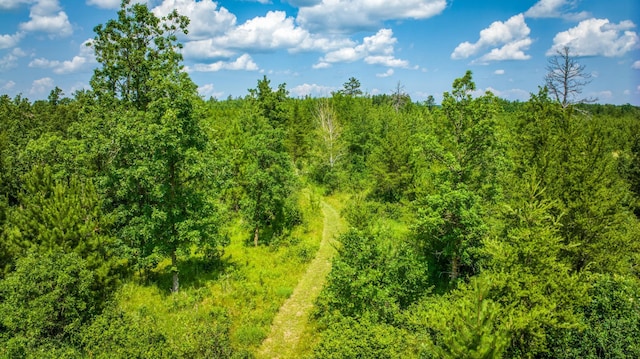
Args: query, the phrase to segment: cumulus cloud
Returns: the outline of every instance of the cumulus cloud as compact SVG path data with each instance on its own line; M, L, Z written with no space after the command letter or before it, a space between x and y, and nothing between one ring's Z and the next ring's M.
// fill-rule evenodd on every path
M354 62L359 60L363 60L368 64L377 64L389 67L409 67L408 61L398 59L393 56L395 43L396 44L398 40L394 37L391 29L381 29L376 34L364 38L361 44L355 46L343 47L325 54L313 68L325 68L330 66L330 64L344 62Z
M17 66L17 62L19 58L28 55L24 51L19 48L14 48L11 52L1 58L0 59L0 72L4 72Z
M31 61L28 66L34 68L48 68L53 69L53 72L57 74L65 74L77 72L86 69L88 64L95 63L95 58L92 49L87 44L91 42L91 39L87 39L80 47L79 54L70 60L61 61L55 60L50 60L43 58L37 58Z
M198 87L198 92L201 96L208 97L220 98L223 94L223 92L217 91L216 92L215 88L213 84L206 84Z
M78 56L74 56L72 60L62 61L51 61L43 58L39 58L34 60L29 63L29 67L44 68L52 68L55 74L66 74L76 72L84 66L87 62L86 58Z
M579 56L601 56L612 57L621 56L625 54L638 46L639 40L638 35L630 29L635 28L635 24L628 20L622 21L618 24L612 23L607 19L599 19L594 18L582 21L575 27L563 32L558 33L554 38L552 47L547 51L546 55L555 55L557 52L565 47L570 47L572 55Z
M640 60L637 60L639 61L635 61L632 65L632 68L635 69L640 69Z
M9 90L13 88L16 84L15 82L10 80L11 81L7 81L2 87L3 90Z
M205 0L197 2L193 0L164 0L161 4L153 9L154 14L158 16L164 16L175 10L180 14L190 18L188 39L193 40L204 39L224 34L229 29L236 25L237 18L225 8L220 6L215 2L210 0Z
M87 5L91 5L96 6L100 8L107 9L119 9L121 4L121 0L88 0L86 1ZM133 0L132 3L146 3L149 1L145 0Z
M23 37L25 33L21 32L17 32L16 34L10 35L4 34L6 35L0 35L0 49L3 49L15 47Z
M380 73L376 74L377 77L384 78L392 76L394 74L394 70L392 69L388 69L386 72L382 73Z
M191 12L208 15L199 17L196 21L191 20L195 27L195 34L190 33L183 50L184 58L205 58L212 59L221 58L228 59L242 52L257 51L265 52L285 49L291 52L310 51L320 51L324 52L352 44L350 40L338 37L330 37L313 34L296 25L293 17L288 17L284 11L270 11L265 15L252 18L236 26L236 17L223 8L216 10L216 4L209 1L204 1L196 3L192 0L166 0L158 9L166 12L179 2L184 9L188 9L187 14Z
M305 83L294 87L289 92L295 96L301 97L308 96L328 96L331 92L337 90L333 87L326 86L315 84L309 84Z
M218 61L214 63L208 64L197 64L192 68L187 69L188 71L199 72L216 72L222 70L238 70L255 71L259 69L258 65L255 63L249 54L243 54L234 61L227 62L225 61Z
M578 21L586 18L590 16L589 13L584 11L580 12L572 12L571 10L575 9L577 2L576 0L541 0L536 3L523 14L527 17L534 18L561 18Z
M463 59L471 57L488 48L493 48L490 52L484 55L479 61L521 60L529 59L531 57L523 52L528 49L532 42L529 36L530 30L525 22L523 14L519 14L512 17L505 22L497 21L493 22L489 27L480 31L480 36L477 42L473 43L467 42L460 43L454 50L450 57L453 59Z
M16 8L23 4L27 4L32 3L35 1L33 0L2 0L4 1L0 1L0 9L7 10Z
M387 20L420 19L428 18L439 14L445 9L447 4L446 0L396 0L392 1L362 0L338 0L304 1L296 0L295 4L303 6L298 11L297 22L307 29L314 31L320 30L338 32L344 32L375 28Z
M48 77L43 78L33 81L32 86L30 90L30 94L41 94L51 90L54 86L54 82L52 78Z
M73 31L67 15L60 7L58 0L38 0L30 9L30 20L27 22L20 23L19 28L24 31L35 32L45 32L50 34L50 36L58 36L63 37L71 35Z

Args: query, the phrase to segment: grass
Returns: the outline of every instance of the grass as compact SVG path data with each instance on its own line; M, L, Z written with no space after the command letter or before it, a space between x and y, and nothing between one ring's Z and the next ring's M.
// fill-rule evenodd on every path
M172 343L187 337L194 326L207 326L212 319L207 313L224 313L229 323L229 335L234 352L249 354L256 353L267 336L271 337L274 318L284 303L300 297L297 293L300 280L314 262L316 255L328 256L332 248L320 245L323 235L324 224L322 213L318 208L318 197L313 195L311 191L305 191L301 197L301 204L306 222L294 229L291 233L268 246L264 245L254 247L247 242L249 234L239 220L229 225L230 243L226 248L220 265L211 267L203 264L201 259L193 255L181 259L181 291L173 296L169 292L169 270L164 262L159 264L157 276L148 284L129 282L120 289L119 304L126 312L143 313L152 317L159 331ZM337 221L329 226L338 226ZM304 327L295 329L305 331Z
M269 336L265 340L257 353L259 358L296 358L303 357L311 352L315 342L313 332L315 332L313 322L308 320L315 301L323 287L326 277L331 269L331 260L335 253L335 237L344 227L337 210L326 202L322 202L322 211L324 216L323 225L322 241L315 257L308 267L291 296L282 306L274 319Z

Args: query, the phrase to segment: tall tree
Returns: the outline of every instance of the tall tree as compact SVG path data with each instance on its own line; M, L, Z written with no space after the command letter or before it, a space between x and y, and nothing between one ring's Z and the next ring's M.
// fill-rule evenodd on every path
M565 46L562 50L557 50L556 55L550 58L546 68L548 72L545 78L545 83L549 91L560 104L565 108L575 103L585 103L594 102L598 99L588 98L577 99L576 97L582 93L584 87L591 82L591 74L585 71L585 66L578 63L574 56L571 55L570 48Z
M204 162L201 154L207 141L199 122L201 103L196 86L182 69L176 31L186 32L188 19L173 12L168 17L158 18L142 3L129 6L129 0L124 0L116 20L111 20L105 25L96 27L96 36L92 43L101 67L96 69L91 84L99 101L91 114L101 121L106 141L99 144L104 161L103 184L109 199L109 206L115 216L120 239L128 244L136 259L142 260L158 254L171 256L173 279L172 292L179 291L178 251L194 244L215 244L210 211L201 188L206 187Z
M354 77L350 77L347 82L346 81L343 85L343 89L339 92L342 94L351 97L359 96L363 94L363 93L360 87L361 85L360 81Z
M103 66L94 70L94 75L91 81L91 86L100 97L110 99L116 98L133 105L140 110L144 110L151 100L151 80L161 68L170 73L180 67L181 55L177 50L183 46L177 42L176 32L187 33L188 17L178 15L176 9L166 17L158 18L145 5L135 4L129 7L131 0L122 0L121 8L118 12L118 18L110 20L105 24L96 26L94 30L96 37L87 45L93 47L96 55L96 60Z

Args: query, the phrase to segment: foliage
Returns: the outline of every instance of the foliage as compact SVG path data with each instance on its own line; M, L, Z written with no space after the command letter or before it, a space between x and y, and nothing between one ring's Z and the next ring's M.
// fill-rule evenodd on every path
M51 346L58 348L64 347L66 342L76 335L92 316L99 312L102 299L93 289L96 283L94 275L88 267L87 262L74 253L65 253L58 250L53 250L43 253L30 253L17 260L16 269L0 282L0 341L4 341L4 345L0 345L7 348L7 353L0 353L12 356L20 353L39 352L39 348Z
M604 275L597 275L593 280L593 284L589 291L590 300L576 308L581 315L584 326L581 328L568 330L560 330L553 332L550 339L552 343L548 357L559 358L597 358L608 357L629 358L638 357L640 353L640 287L637 279L618 276Z

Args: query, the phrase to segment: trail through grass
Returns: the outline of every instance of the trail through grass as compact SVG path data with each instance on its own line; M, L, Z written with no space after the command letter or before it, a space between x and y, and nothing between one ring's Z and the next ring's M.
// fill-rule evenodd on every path
M270 333L263 343L257 354L258 358L294 358L300 355L298 347L305 344L300 342L307 328L309 316L313 307L314 302L322 289L326 278L331 269L331 260L335 252L335 238L342 228L341 220L337 210L326 202L322 202L322 209L324 217L322 239L315 258L309 265L306 272L299 282L291 295L280 308L272 323Z

